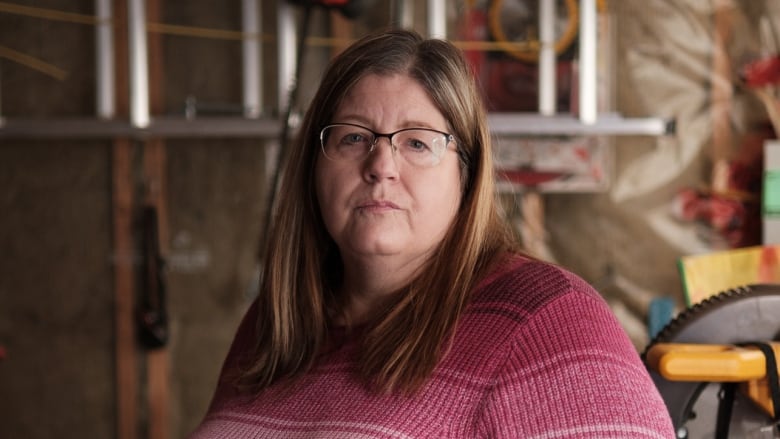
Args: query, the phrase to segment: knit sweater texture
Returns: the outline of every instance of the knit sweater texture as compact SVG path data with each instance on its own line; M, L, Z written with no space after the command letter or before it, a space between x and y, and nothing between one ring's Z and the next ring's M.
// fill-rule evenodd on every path
M251 351L256 310L252 305L244 318L226 360L214 398L205 417L189 439L286 438L344 438L367 439L412 438L617 438L664 439L676 437L664 404L635 349L602 297L584 281L561 267L517 257L506 261L478 285L457 327L452 346L421 390L412 396L377 395L355 376L355 356L360 343L348 336L338 348L322 355L313 369L291 384L273 386L256 395L243 395L235 391L232 378L242 353Z

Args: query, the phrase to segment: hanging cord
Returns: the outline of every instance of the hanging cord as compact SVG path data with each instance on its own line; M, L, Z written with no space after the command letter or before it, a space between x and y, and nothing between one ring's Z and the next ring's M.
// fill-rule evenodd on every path
M778 371L778 362L774 350L770 344L766 342L757 341L755 342L748 342L741 344L744 346L753 346L759 349L765 357L766 361L766 370L767 380L769 388L773 411L772 418L775 428L780 434L780 377Z
M289 91L287 105L283 117L283 123L279 141L279 149L270 192L268 196L268 199L263 227L264 232L261 238L261 244L258 254L261 258L268 234L270 231L270 225L282 170L287 158L287 143L289 138L290 126L290 119L293 108L297 100L300 80L303 71L302 66L305 44L308 35L311 13L313 6L313 2L307 2L304 8L304 13L303 20L297 46L295 74L293 84Z
M750 341L737 344L739 346L752 346L757 348L761 351L765 358L766 364L767 384L769 388L770 397L772 401L773 415L772 413L773 429L780 433L780 378L778 375L778 362L773 348L769 343L758 341ZM736 383L724 383L719 393L719 403L715 439L728 439L732 413L732 408L736 391Z
M731 382L721 383L721 387L718 393L718 405L716 422L715 439L728 439L730 425L732 416L733 406L737 388L737 383Z

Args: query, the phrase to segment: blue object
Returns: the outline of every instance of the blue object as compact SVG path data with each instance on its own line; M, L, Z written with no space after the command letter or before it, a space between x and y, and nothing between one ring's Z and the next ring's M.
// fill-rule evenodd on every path
M651 300L648 310L648 331L651 339L655 337L672 319L674 314L675 304L674 299L667 297L661 297Z

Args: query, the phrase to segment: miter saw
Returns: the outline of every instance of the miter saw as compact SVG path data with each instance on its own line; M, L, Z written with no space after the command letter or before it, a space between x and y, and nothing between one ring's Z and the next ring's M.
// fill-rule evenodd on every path
M777 361L780 355L780 284L759 284L731 289L711 297L687 309L665 326L651 342L642 355L654 381L669 410L678 439L719 438L780 438L780 403L780 390Z

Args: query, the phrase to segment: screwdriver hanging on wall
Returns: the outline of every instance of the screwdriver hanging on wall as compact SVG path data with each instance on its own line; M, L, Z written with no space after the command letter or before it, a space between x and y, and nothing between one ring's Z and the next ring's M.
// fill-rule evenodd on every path
M139 337L142 344L149 349L156 349L166 345L169 337L168 321L166 299L166 285L164 275L165 264L160 251L158 217L156 208L151 206L145 206L142 213L142 229L143 236L142 249L143 253L141 291L138 304L138 321Z

